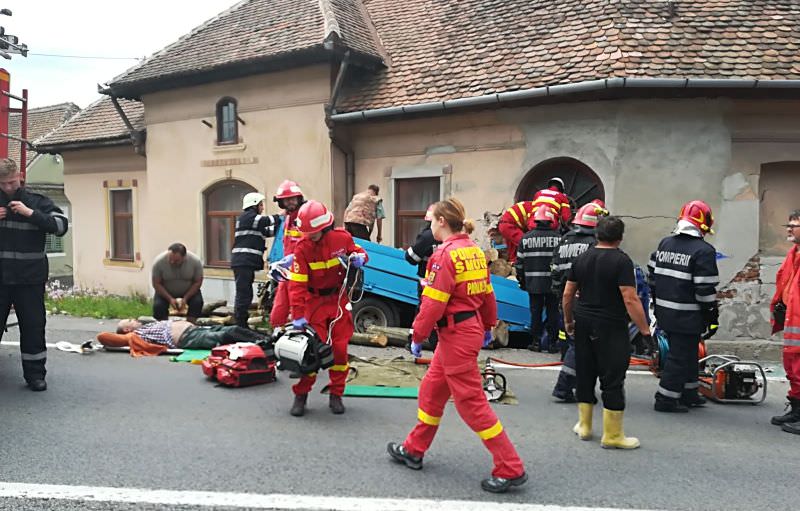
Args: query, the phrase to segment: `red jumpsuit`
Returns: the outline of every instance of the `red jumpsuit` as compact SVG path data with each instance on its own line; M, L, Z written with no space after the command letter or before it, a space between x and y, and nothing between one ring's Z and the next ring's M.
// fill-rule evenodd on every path
M787 377L790 383L790 389L788 395L790 399L800 400L800 246L795 245L789 251L776 276L776 292L771 302L771 311L774 312L775 306L778 302L782 302L786 307L784 325L779 325L773 320L773 333L783 330L784 345L783 350L783 362Z
M532 217L534 210L534 203L531 201L522 201L508 208L502 215L498 225L498 229L505 241L507 246L509 263L513 263L516 259L517 247L522 237L527 231L528 218Z
M348 303L347 293L342 293L339 300L340 291L345 279L346 269L340 262L339 257L355 253L366 254L362 248L355 244L350 234L343 229L334 229L325 233L319 241L315 242L308 238L303 238L294 248L294 260L289 285L289 294L292 318L296 319L305 318L324 342L327 340L331 324L342 311L340 319L334 323L331 336L334 364L330 369L330 393L339 396L343 394L349 369L347 347L354 330L354 326L351 313L345 308ZM316 381L316 373L302 375L298 383L291 387L296 395L308 394Z
M420 342L427 339L434 326L438 326L439 342L428 371L422 381L419 392L418 423L402 444L411 455L422 457L431 444L437 431L447 401L452 396L458 413L469 427L481 438L494 460L493 476L509 479L520 477L524 472L523 464L496 415L488 403L484 393L477 358L482 345L485 331L494 325L497 319L497 308L484 254L465 234L455 234L445 241L429 259L426 286L422 294L420 309L413 323L413 341Z
M276 291L270 315L270 325L277 326L287 324L290 310L287 282L280 282ZM302 233L297 230L295 222L298 214L299 207L297 211L287 212L284 222L283 245L283 257L293 254L296 245L302 238Z
M565 194L559 191L557 187L553 186L549 188L540 190L534 195L533 204L533 212L541 205L548 205L560 218L561 224L565 226L569 225L572 215L569 197Z

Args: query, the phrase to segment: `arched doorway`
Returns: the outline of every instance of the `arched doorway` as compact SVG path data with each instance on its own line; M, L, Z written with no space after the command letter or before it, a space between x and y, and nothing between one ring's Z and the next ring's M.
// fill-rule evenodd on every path
M552 177L559 177L564 181L567 194L574 202L572 211L594 199L605 199L605 193L603 184L599 177L590 167L576 159L568 157L556 157L541 162L528 172L521 182L515 194L515 201L530 200L538 190L545 188Z

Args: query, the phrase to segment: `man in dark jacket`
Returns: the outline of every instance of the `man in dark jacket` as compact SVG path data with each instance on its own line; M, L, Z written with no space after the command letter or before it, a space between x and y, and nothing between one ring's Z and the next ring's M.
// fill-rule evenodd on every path
M532 342L528 349L541 352L540 346L543 329L542 313L546 310L546 329L549 339L548 349L552 353L558 352L558 327L559 315L556 295L552 292L551 269L553 253L559 243L558 220L551 208L541 207L536 210L528 226L531 230L522 237L518 246L515 265L516 273L521 288L528 292L530 301Z
M236 221L234 245L232 251L231 264L234 274L236 292L234 308L234 315L237 326L248 328L249 308L253 299L253 284L256 272L264 269L265 238L275 236L275 231L280 222L280 215L263 215L265 197L259 193L252 192L245 195L243 199L243 212Z
M45 247L46 233L64 237L68 229L68 218L48 197L26 190L22 184L21 175L16 163L10 159L0 159L0 339L2 337L10 310L13 305L19 324L23 375L30 390L45 391L46 360L44 288L49 271Z
M404 255L407 262L418 267L417 275L421 279L425 279L428 260L435 250L437 243L433 236L431 228L431 222L433 218L433 209L436 204L431 204L428 208L424 218L427 223L425 227L419 232L413 246L409 247ZM435 328L429 336L428 341L431 347L434 351L439 338L438 337ZM419 303L421 303L421 296L423 289L422 283L418 280L418 293ZM420 309L418 304L417 311Z

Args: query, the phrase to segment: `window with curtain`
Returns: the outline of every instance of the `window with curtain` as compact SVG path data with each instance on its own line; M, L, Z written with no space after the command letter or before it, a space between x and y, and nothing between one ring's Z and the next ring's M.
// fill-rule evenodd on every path
M110 220L111 242L111 258L114 260L125 261L134 261L133 233L133 217L132 190L128 189L110 191L110 210L111 216Z
M217 144L221 145L238 143L238 122L237 101L231 97L226 97L219 100L216 111L217 131Z
M206 233L205 237L206 257L206 265L216 267L229 267L235 232L235 221L242 211L242 200L245 194L257 191L251 185L237 181L225 181L214 186L205 192L205 213Z
M399 179L395 180L395 246L405 249L413 244L417 235L425 226L424 216L429 205L440 200L440 177L431 177L429 178L419 178Z

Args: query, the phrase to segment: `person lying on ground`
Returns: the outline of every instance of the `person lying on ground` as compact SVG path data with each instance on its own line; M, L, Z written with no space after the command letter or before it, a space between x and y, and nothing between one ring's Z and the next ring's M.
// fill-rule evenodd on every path
M97 341L107 347L130 347L130 352L133 357L158 355L169 349L203 349L208 350L220 345L238 342L256 342L266 338L262 334L236 326L218 326L204 327L196 326L185 320L164 320L144 325L136 319L123 319L118 324L116 332L103 332L97 335Z

